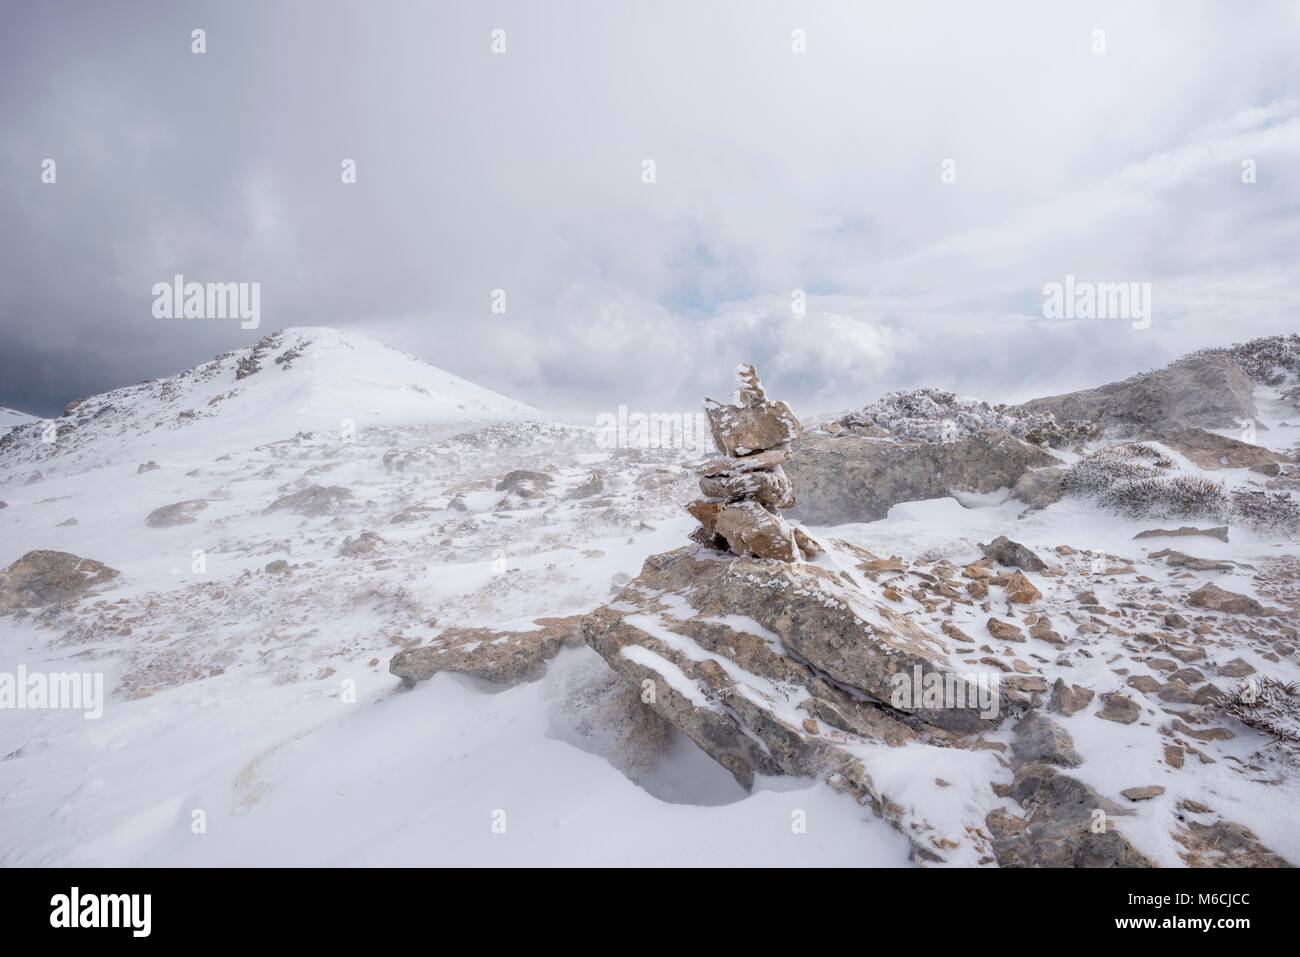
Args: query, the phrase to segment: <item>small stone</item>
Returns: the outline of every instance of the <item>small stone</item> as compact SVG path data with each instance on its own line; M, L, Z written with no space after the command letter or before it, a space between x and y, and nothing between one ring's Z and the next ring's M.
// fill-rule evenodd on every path
M1008 601L1016 603L1027 604L1036 601L1042 597L1040 592L1029 580L1022 571L1017 570L1008 581L1006 588L1006 596Z
M1025 637L1021 630L1016 626L991 616L986 623L986 627L991 634L1000 641L1019 642L1025 642Z
M1016 725L1012 749L1017 761L1025 763L1040 762L1067 767L1078 767L1083 760L1074 749L1073 740L1066 730L1038 711L1033 711Z
M979 545L984 555L1003 565L1036 572L1043 572L1047 570L1046 563L1025 546L1004 536L999 536L990 543Z
M1158 691L1161 685L1160 681L1154 677L1149 675L1135 675L1128 678L1126 683L1131 687L1145 694L1153 694Z
M1202 742L1233 739L1236 734L1227 728L1216 727L1200 729L1192 728L1180 720L1176 719L1172 723L1173 730Z
M1226 677L1246 677L1255 673L1256 669L1242 658L1237 657L1220 666L1216 670L1217 674Z
M949 637L964 643L974 643L974 639L967 634L955 625L947 621L941 622L941 630Z
M1063 679L1058 678L1053 684L1048 706L1049 710L1069 716L1081 711L1090 704L1095 695L1095 691L1076 685L1067 685Z
M1149 786L1129 788L1121 791L1122 796L1133 802L1148 800L1163 794L1166 790L1163 786Z
M1264 607L1255 599L1223 589L1213 583L1207 583L1188 596L1188 604L1231 614L1243 614L1255 616L1264 614Z
M1059 647L1064 647L1067 643L1065 638L1051 628L1050 622L1045 616L1040 618L1029 630L1030 637L1044 641Z
M1124 724L1132 724L1140 717L1141 707L1134 701L1121 693L1113 693L1104 697L1103 708L1095 715L1102 719Z

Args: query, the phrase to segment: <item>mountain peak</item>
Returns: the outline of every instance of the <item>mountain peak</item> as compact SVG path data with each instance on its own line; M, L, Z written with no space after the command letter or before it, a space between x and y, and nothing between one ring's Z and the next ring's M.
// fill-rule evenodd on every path
M325 327L291 327L269 334L251 346L230 352L175 375L126 387L67 404L63 416L53 420L20 419L0 439L0 470L66 456L98 465L151 451L172 454L195 448L247 447L312 431L340 431L369 427L538 418L541 414L533 407L482 387L361 334ZM49 435L49 423L54 425L53 442Z

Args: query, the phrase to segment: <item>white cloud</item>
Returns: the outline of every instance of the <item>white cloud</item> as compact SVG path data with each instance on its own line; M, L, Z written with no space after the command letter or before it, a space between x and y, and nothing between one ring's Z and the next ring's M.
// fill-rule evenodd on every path
M885 388L933 383L998 398L1113 379L1200 345L1295 328L1299 121L1294 4L1060 5L1038 3L762 6L751 3L558 3L480 6L381 5L360 19L328 4L202 5L210 52L188 53L191 11L112 12L90 3L26 9L0 41L0 98L11 134L1 155L0 217L12 225L0 250L0 319L10 347L0 365L4 404L48 407L79 392L167 373L248 339L240 330L150 324L146 291L162 275L261 281L265 326L328 323L361 326L462 375L557 410L604 409L626 402L672 408L725 388L734 362L754 358L769 384L806 408L866 402ZM1050 325L1040 317L1041 286L1070 272L1100 280L1152 281L1157 313L1145 334L1105 324ZM31 172L47 152L60 158L60 186L44 192ZM792 288L809 290L809 313L795 320L788 308ZM487 40L494 27L507 29L510 53L494 58ZM338 182L342 157L358 160L357 184ZM494 288L508 291L508 315L488 311ZM1243 157L1257 160L1258 183L1239 183ZM808 53L790 53L792 28L807 30ZM1107 53L1089 51L1093 27L1107 30ZM656 160L658 183L640 183L642 159ZM956 161L957 183L940 182L943 160Z

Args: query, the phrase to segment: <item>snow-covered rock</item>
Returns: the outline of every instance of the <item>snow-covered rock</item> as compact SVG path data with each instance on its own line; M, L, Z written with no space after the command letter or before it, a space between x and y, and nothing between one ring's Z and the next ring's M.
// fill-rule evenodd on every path
M790 514L808 524L831 524L872 521L884 517L892 506L905 502L949 496L957 492L989 493L1013 487L1030 470L1059 464L1058 460L1038 447L1004 431L987 430L948 442L897 441L890 438L874 438L846 432L835 435L809 432L793 443L791 461L784 467L795 487L798 501Z
M1051 413L1058 419L1090 421L1121 434L1142 436L1158 432L1195 428L1237 428L1242 421L1257 419L1259 415L1254 399L1254 382L1232 355L1211 353L1185 357L1162 369L1138 374L1125 380L1086 390L1032 400L1019 407L1028 413Z

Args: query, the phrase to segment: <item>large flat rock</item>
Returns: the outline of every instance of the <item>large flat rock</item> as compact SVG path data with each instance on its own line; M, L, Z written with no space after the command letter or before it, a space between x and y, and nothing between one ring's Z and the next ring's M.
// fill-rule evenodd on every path
M934 443L880 438L844 433L835 436L811 432L794 441L792 458L784 467L796 491L797 505L788 514L809 524L838 524L883 519L892 506L904 502L945 497L957 492L992 492L1002 488L1013 488L1022 476L1034 469L1061 464L1058 460L1038 447L1003 431L987 430L949 443Z
M1031 400L1019 408L1032 412L1051 412L1059 419L1087 419L1124 434L1142 435L1188 429L1237 428L1242 420L1259 418L1254 399L1254 382L1233 357L1226 354L1209 354L1187 358L1167 367L1096 388Z
M878 601L871 582L850 581L832 568L813 563L737 558L699 545L649 557L642 571L614 601L582 619L582 636L655 710L750 788L756 775L820 776L898 825L907 813L874 787L862 751L915 744L934 747L937 754L958 754L978 732L995 730L1007 709L997 685L982 698L968 674L950 669L946 641ZM942 698L902 701L895 693L901 681L930 675L960 693ZM922 860L939 858L932 846L917 844Z

